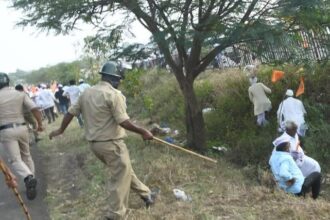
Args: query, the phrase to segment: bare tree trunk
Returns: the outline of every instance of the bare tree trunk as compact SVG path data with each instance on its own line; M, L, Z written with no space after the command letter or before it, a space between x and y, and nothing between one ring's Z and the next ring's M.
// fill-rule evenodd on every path
M187 81L181 82L181 87L184 97L185 106L185 110L187 137L187 145L192 148L202 153L205 149L205 129L204 120L203 118L201 106L198 104L196 95L193 88L193 81L189 83L189 80L185 80Z

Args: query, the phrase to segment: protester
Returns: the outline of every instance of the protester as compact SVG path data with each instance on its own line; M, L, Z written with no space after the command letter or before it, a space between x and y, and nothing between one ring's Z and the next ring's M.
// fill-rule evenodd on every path
M130 121L126 111L125 97L117 88L120 82L121 78L118 74L115 62L109 62L105 64L100 72L101 76L101 82L94 86L85 90L76 103L69 108L69 112L64 117L60 128L50 133L50 139L63 133L75 115L82 113L85 123L85 135L90 144L90 146L96 157L102 161L108 168L111 175L109 178L109 207L110 205L109 215L105 219L125 219L126 213L128 209L128 200L130 188L136 191L144 201L147 207L154 203L157 192L153 192L138 179L135 174L131 165L129 154L123 139L126 136L125 129L140 134L144 140L149 140L153 139L153 135L147 130L136 125Z
M294 93L291 89L288 89L285 95L286 99L281 102L277 111L277 118L280 126L280 130L283 131L285 130L285 122L288 121L293 121L298 126L298 130L297 131L299 136L305 136L306 130L307 130L307 126L304 119L304 115L306 114L306 111L303 104L300 100L293 97Z
M250 81L251 85L248 90L249 97L250 101L254 104L254 115L257 116L257 125L260 126L264 126L268 124L268 122L266 119L266 114L265 112L269 111L271 108L271 103L269 99L267 98L266 93L271 93L271 90L262 83L257 83L257 79Z
M83 81L85 80L82 79L79 79L79 87L78 85L80 92L80 93L84 93L82 92L86 90L85 89L90 87L91 86L87 83Z
M35 175L34 163L30 153L28 129L24 120L23 113L24 108L31 111L37 121L37 131L43 131L41 115L37 107L31 99L25 94L9 88L9 77L4 73L0 73L0 141L14 171L25 180L26 191L26 195L29 200L35 199L37 191L36 190L37 182Z
M70 86L64 90L63 96L64 96L68 97L70 101L70 105L72 106L76 104L80 95L80 92L79 87L75 85L75 80L70 80L69 82ZM76 116L80 127L82 128L84 124L83 121L81 114L80 114Z
M276 140L276 150L272 154L270 158L269 163L271 167L272 172L279 187L285 191L294 194L298 196L304 196L311 188L312 196L315 200L319 196L321 183L321 176L319 172L313 172L305 178L290 154L290 141L285 137L283 137Z
M314 172L316 172L320 173L322 171L318 162L312 158L306 155L305 154L300 144L299 137L297 133L297 125L292 121L287 121L286 124L286 130L281 136L274 140L273 144L274 144L275 147L280 139L281 141L284 137L285 138L290 142L290 147L289 151L290 153L297 165L301 170L305 178Z
M50 90L48 90L46 85L44 84L42 84L38 87L40 87L37 98L40 101L38 101L42 107L48 120L48 124L50 124L52 121L55 122L55 111L54 113L55 102L56 100L53 94Z
M59 109L62 114L66 114L68 109L69 101L69 99L65 96L62 94L64 93L63 86L64 85L60 84L58 86L58 91L55 92L55 98L58 100L59 104Z

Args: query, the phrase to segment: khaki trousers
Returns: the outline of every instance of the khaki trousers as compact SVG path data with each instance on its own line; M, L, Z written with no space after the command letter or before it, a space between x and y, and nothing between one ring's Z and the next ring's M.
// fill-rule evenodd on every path
M34 175L35 171L34 163L31 156L30 152L29 141L29 135L28 130L26 126L17 126L19 127L4 129L0 131L0 140L3 146L5 152L13 169L17 174L23 178L27 177L29 175Z
M141 197L147 197L150 193L150 189L139 180L135 174L132 168L127 148L123 140L114 140L116 141L102 142L91 142L90 146L95 155L108 167L109 173L110 175L108 183L109 196L110 212L109 211L110 217L116 220L119 219L125 219L128 206L128 201L130 189L132 189L138 193Z

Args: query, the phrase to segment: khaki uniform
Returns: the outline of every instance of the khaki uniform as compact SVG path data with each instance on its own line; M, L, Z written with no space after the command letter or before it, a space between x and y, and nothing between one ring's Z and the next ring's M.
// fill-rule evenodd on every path
M112 87L109 83L102 81L95 86L86 89L79 99L77 103L69 108L69 113L76 115L82 114L85 124L85 132L86 138L90 143L91 149L94 153L109 169L110 178L109 179L109 193L110 217L114 219L124 219L126 215L128 204L129 190L133 189L142 197L147 197L150 193L150 189L141 182L136 176L132 168L128 151L123 139L126 135L125 130L119 124L130 118L126 112L126 107L125 98L120 91Z
M24 123L23 110L24 108L30 111L32 109L37 107L34 103L26 94L7 87L0 90L0 128L3 127L0 131L0 140L9 159L13 169L19 175L24 178L30 175L34 175L35 170L33 161L30 153L29 142L29 135L28 130Z

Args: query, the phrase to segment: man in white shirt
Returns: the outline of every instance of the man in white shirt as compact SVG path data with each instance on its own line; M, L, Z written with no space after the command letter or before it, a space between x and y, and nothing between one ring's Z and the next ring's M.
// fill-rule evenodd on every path
M79 87L75 85L75 80L70 80L69 82L70 86L65 89L63 95L68 97L70 101L70 104L71 106L76 104L81 93ZM83 127L83 123L82 116L80 115L77 116L78 122L80 127Z
M306 114L306 111L303 104L299 99L293 98L293 91L290 89L288 89L285 94L287 98L282 102L280 104L277 113L277 118L279 123L280 129L280 130L284 131L285 129L285 122L288 121L294 121L298 128L297 132L301 137L305 136L306 130L307 130L307 126L304 119L304 115Z
M83 92L85 89L90 87L91 86L87 83L85 83L83 79L79 79L79 87L78 85L80 92L80 93L84 93Z
M314 172L321 172L321 170L320 166L318 162L312 158L306 155L305 154L300 144L299 136L297 134L297 125L292 121L287 121L285 124L285 128L286 128L285 132L279 137L273 141L273 146L277 146L279 141L285 138L286 139L290 142L290 147L289 151L291 155L302 172L305 178L309 175Z
M37 101L42 107L46 115L48 120L48 124L50 124L53 120L53 122L55 121L55 117L54 108L56 99L51 91L46 88L48 87L44 84L41 84L39 89L40 89L37 97L38 101Z
M75 80L70 80L69 82L70 86L65 89L63 95L68 97L70 101L70 104L73 105L77 102L80 95L80 91L78 86L75 85Z

